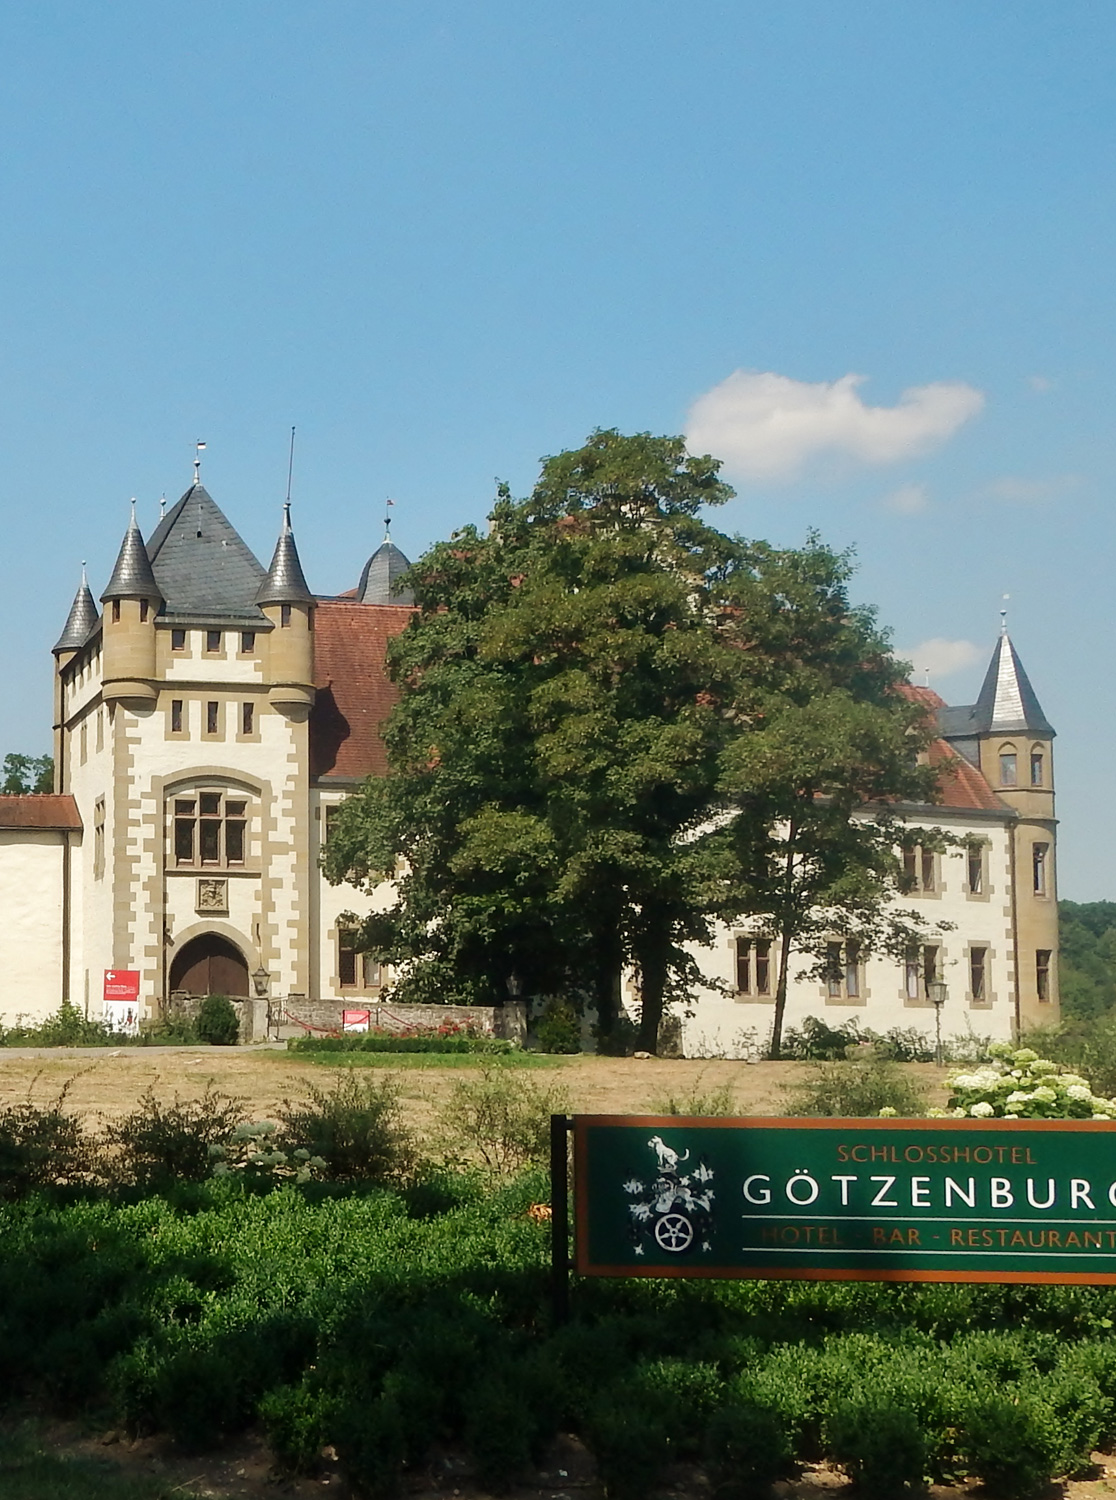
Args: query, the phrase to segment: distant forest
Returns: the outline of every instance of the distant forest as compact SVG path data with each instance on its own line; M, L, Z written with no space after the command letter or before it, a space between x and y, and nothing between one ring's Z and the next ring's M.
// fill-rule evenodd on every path
M1059 903L1060 923L1060 991L1062 1014L1068 1020L1086 1020L1116 1016L1116 902L1104 901L1085 903L1063 901Z

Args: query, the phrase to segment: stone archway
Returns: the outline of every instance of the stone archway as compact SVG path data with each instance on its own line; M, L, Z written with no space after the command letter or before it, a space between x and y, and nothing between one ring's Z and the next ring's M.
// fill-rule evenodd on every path
M171 991L182 991L194 995L220 994L235 998L247 998L249 994L249 969L242 953L230 940L216 933L204 933L186 942L175 954L171 963L169 987Z

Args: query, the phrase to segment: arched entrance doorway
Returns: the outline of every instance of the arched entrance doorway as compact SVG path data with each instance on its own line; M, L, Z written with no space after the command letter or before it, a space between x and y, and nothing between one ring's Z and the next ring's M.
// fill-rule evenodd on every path
M175 954L171 964L169 989L195 995L217 994L243 998L249 995L249 971L244 957L234 944L218 934L208 932L191 939Z

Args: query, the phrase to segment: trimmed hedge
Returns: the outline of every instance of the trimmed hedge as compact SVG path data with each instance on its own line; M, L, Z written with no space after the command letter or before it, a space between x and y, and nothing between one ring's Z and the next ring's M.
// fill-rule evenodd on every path
M515 1044L509 1040L471 1033L415 1032L399 1033L371 1030L364 1033L350 1033L320 1037L298 1037L287 1040L288 1051L307 1054L345 1052L402 1053L480 1054L507 1055L515 1050Z

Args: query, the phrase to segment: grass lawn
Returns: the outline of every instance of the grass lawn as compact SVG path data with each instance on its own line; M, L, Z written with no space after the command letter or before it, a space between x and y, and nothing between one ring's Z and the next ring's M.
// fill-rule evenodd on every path
M50 1451L30 1428L21 1428L14 1431L0 1431L0 1492L6 1500L193 1500L196 1492L143 1476L125 1475L112 1461L62 1455Z

